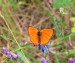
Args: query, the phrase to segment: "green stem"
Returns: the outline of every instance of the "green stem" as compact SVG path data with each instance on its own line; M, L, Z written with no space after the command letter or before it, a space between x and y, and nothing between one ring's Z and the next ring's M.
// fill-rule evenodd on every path
M9 26L4 17L1 13L0 11L0 15L4 20L7 26L13 37L15 41L19 48L21 48L14 35ZM22 50L21 49L22 54L23 54L26 61L26 63L30 63L25 56Z

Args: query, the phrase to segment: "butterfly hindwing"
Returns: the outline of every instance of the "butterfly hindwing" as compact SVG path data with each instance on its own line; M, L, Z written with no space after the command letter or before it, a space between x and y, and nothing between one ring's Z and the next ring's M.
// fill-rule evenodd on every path
M38 31L37 28L33 27L29 26L31 27L28 27L28 29L30 37L31 42L35 45L38 45L38 34L37 36Z
M53 34L53 29L44 29L39 32L41 32L41 36L40 37L41 41L40 44L42 45L46 45L49 41Z

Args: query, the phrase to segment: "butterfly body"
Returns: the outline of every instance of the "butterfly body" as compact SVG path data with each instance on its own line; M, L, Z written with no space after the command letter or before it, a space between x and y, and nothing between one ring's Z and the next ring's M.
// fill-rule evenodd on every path
M40 37L41 35L41 32L39 31L37 32L38 40L39 45L41 41Z
M37 33L38 36L41 36L41 32L39 30Z
M31 26L29 27L28 28L28 29L30 37L31 42L35 45L46 45L49 41L53 34L53 29L45 29L39 30L36 28Z

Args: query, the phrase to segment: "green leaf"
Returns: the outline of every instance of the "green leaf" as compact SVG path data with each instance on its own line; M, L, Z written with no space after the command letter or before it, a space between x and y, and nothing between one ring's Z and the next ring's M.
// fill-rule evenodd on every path
M9 3L11 7L15 10L17 10L17 3L15 1L11 0L9 2Z
M59 56L56 52L55 56L56 58L55 62L56 60L56 63L60 63Z
M75 33L75 27L72 27L71 30L72 33Z
M75 17L71 17L70 20L70 21L75 22Z
M53 4L54 7L59 8L64 8L71 4L71 0L55 0Z
M19 52L18 50L18 55L21 60L25 62L23 63L30 63L27 59L20 50Z
M69 54L75 54L75 49L71 49L70 51L69 49Z
M30 58L32 60L36 63L40 63L41 62L36 59L36 58L25 52L26 57Z
M65 22L62 21L61 20L60 25L64 26L68 26L67 25Z

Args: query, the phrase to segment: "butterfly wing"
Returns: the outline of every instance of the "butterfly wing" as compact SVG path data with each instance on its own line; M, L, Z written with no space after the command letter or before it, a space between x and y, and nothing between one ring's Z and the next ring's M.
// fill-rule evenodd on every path
M38 32L37 28L33 27L29 26L31 27L28 27L28 31L30 36L30 39L33 44L38 45L38 37L37 32Z
M40 31L41 33L41 38L40 36L41 40L41 43L39 44L43 45L47 44L52 36L53 34L53 29L44 29Z

